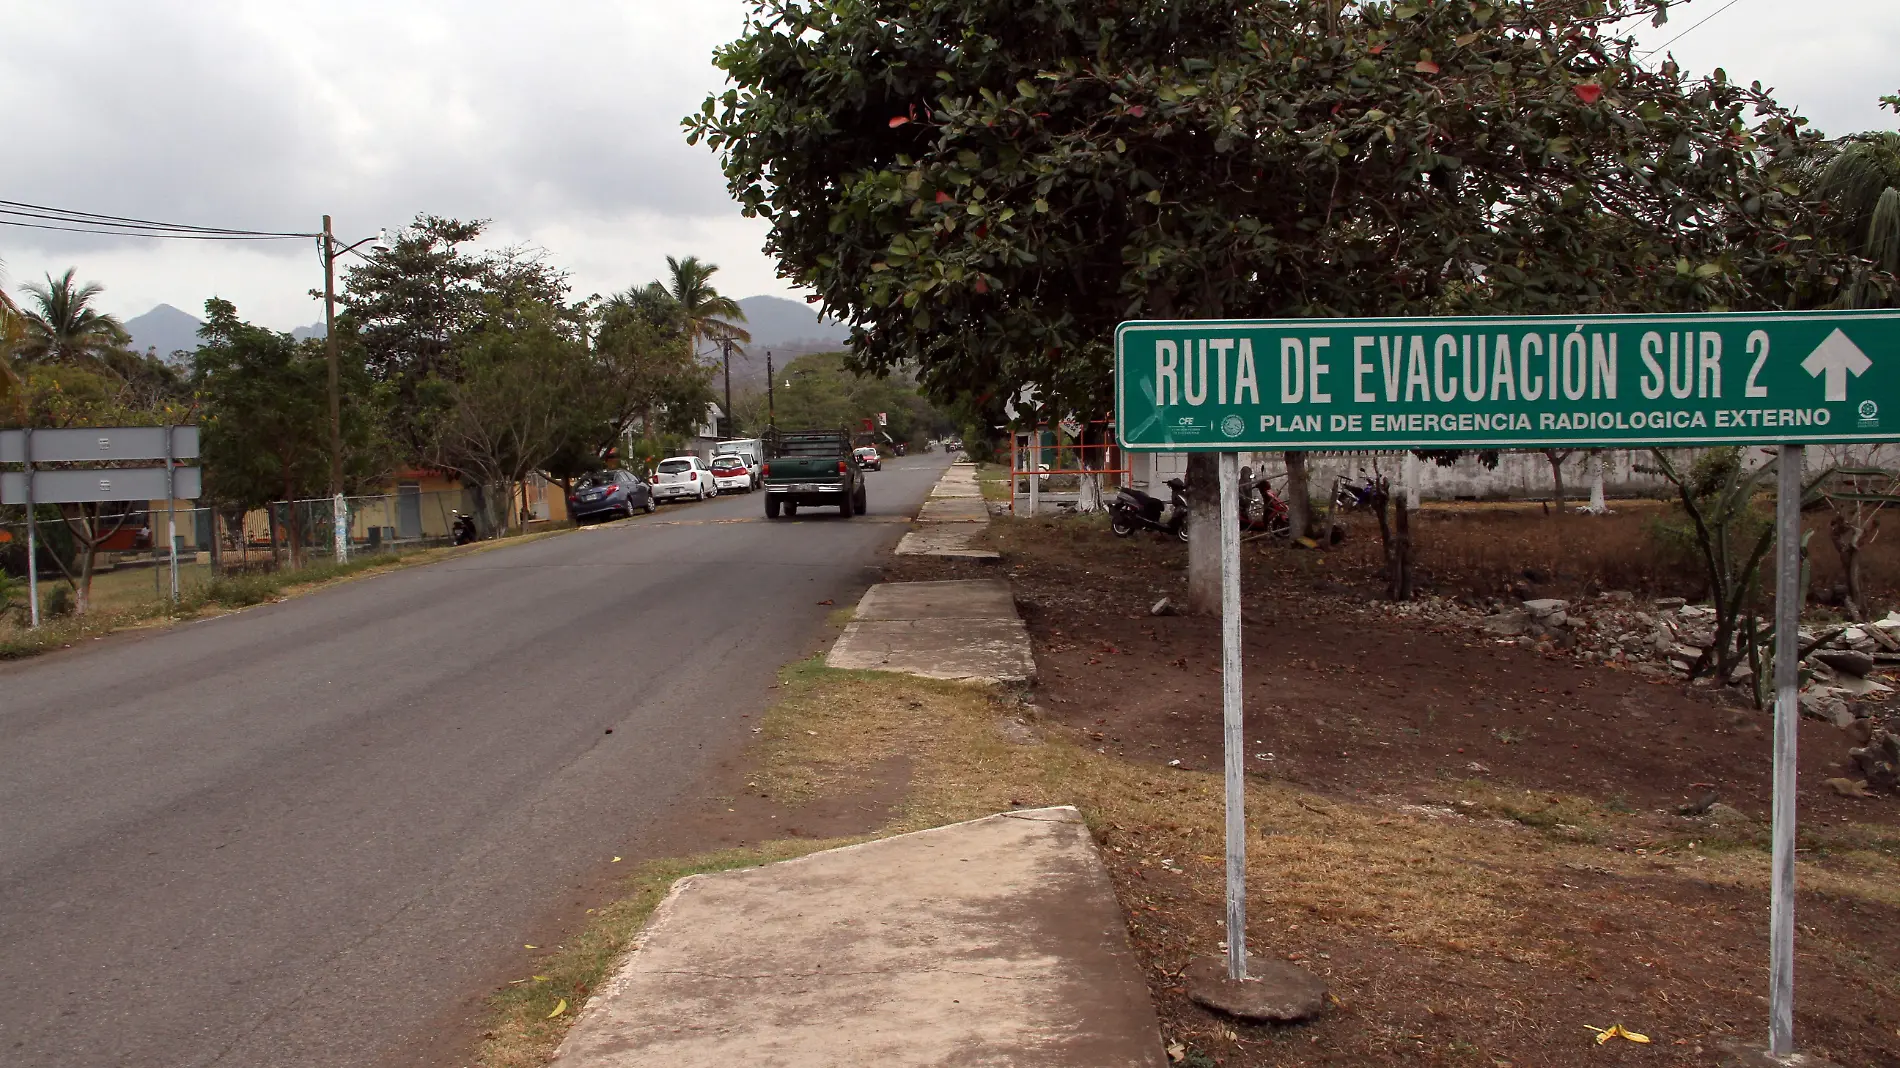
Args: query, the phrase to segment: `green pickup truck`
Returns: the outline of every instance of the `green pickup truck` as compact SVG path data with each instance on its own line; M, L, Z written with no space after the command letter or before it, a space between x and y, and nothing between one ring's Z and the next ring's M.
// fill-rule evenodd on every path
M865 512L866 491L858 465L854 462L852 439L842 430L779 431L766 437L767 457L762 474L762 485L765 492L765 513L768 518L796 515L799 506L837 507L845 518Z

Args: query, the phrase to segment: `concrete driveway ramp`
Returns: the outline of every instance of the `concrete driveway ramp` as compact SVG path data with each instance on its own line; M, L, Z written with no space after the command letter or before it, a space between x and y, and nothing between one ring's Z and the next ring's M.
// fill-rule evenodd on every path
M998 551L973 545L974 539L985 531L984 525L965 523L931 523L905 534L894 551L896 555L915 555L949 557L990 561L1001 559Z
M584 1011L553 1061L554 1068L831 1068L844 1065L890 1068L1161 1068L1167 1064L1144 977L1127 944L1123 917L1089 833L1072 807L1009 813L821 853L760 868L682 879L654 914L632 955Z
M962 522L987 523L989 518L987 504L979 498L945 497L933 497L925 501L917 517L923 522Z
M827 665L838 669L891 671L939 679L984 682L1020 682L1033 678L1035 669L1027 634L1016 612L1008 584L998 580L932 581L873 585L860 600L853 620L827 655Z
M856 620L899 620L967 618L1016 619L1017 613L1009 584L1000 580L948 580L876 584L870 587L860 599L854 614Z

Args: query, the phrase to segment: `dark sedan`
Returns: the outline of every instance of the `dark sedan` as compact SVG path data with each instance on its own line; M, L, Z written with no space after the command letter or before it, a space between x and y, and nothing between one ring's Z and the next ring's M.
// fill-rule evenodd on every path
M577 523L603 516L631 517L636 511L654 512L656 507L651 488L642 480L625 471L610 470L591 473L577 480L567 499L569 514Z

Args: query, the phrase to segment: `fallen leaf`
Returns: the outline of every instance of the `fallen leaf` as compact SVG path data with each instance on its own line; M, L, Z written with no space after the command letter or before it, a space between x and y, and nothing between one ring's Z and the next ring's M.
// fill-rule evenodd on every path
M1177 1041L1169 1044L1166 1048L1166 1052L1170 1060L1175 1062L1179 1062L1185 1059L1186 1050L1183 1044Z
M623 859L619 856L614 856L610 862L611 863L618 863Z
M827 599L816 602L819 605L834 605L834 599Z
M1600 1046L1613 1038L1622 1038L1633 1043L1648 1044L1652 1041L1648 1036L1626 1030L1620 1024L1614 1024L1609 1028L1599 1028L1589 1025L1584 1025L1588 1029L1597 1033L1597 1042Z
M1434 74L1439 73L1440 69L1438 65L1434 62L1429 60L1421 60L1415 64L1415 71L1426 74Z
M553 1010L545 1017L551 1019L561 1015L567 1010L567 1002L564 998L559 1000Z
M551 977L544 975L534 975L530 978L537 982L543 982L550 981Z
M524 944L524 949L538 949L539 947L535 945L528 944Z

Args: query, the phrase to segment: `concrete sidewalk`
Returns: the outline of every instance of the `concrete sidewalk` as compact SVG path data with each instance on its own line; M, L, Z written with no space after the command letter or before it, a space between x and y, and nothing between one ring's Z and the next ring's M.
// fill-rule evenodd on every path
M1000 554L991 549L975 547L971 542L988 527L989 512L976 479L974 466L953 466L945 472L919 511L917 529L905 534L895 551L899 555L925 555L985 560L999 560Z
M827 655L827 666L840 669L893 671L940 679L997 683L1024 682L1034 677L1035 667L1027 633L1016 611L1008 583L998 580L956 580L877 584L865 592L844 632Z
M654 913L631 956L586 1007L552 1063L555 1068L821 1068L868 1065L884 1068L1162 1068L1167 1064L1143 974L1126 941L1125 921L1093 842L1073 807L1009 813L816 854L767 867L683 878Z

